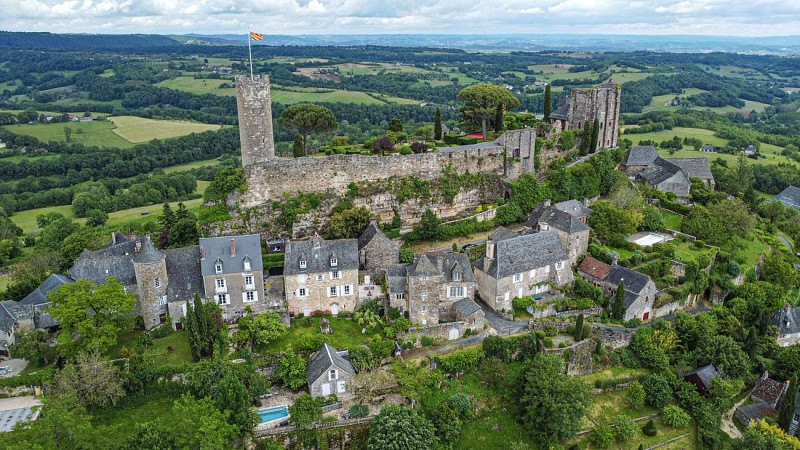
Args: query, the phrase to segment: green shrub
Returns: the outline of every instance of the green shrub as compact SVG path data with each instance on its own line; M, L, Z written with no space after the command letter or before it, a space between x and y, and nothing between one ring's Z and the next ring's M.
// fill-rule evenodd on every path
M546 348L553 348L554 346L554 344L552 338L548 336L549 337L545 337L542 342Z
M694 246L699 249L703 249L705 246L705 242L702 240L698 239L694 242Z
M675 405L668 405L663 408L663 419L664 423L671 427L678 428L688 425L691 420L690 416L681 408Z
M638 318L633 318L625 322L624 326L627 328L636 328L642 325L642 320Z
M650 419L644 427L643 426L642 432L646 435L652 437L657 435L657 429L655 423L653 419Z
M614 442L614 432L610 427L606 425L602 425L592 430L590 436L590 440L599 448L609 448L613 446Z
M172 323L171 318L167 315L165 322L158 326L152 329L149 333L153 338L161 338L165 337L170 334L173 330L172 329Z
M421 341L422 346L427 347L428 347L434 344L434 340L432 337L428 336L422 336Z
M408 155L413 154L413 152L409 146L402 146L399 151L400 154L403 155Z
M627 441L634 437L638 431L636 426L630 417L625 414L618 414L613 420L611 426L615 437L617 441L622 442Z
M449 398L447 402L448 406L459 414L462 419L471 417L472 413L472 402L470 398L467 394L463 393L456 393Z
M531 306L533 303L533 299L530 297L524 297L520 298L514 298L512 301L512 306L514 310L520 312L525 311L527 307Z
M368 416L369 412L368 406L364 405L354 405L349 408L348 413L351 418L362 418Z

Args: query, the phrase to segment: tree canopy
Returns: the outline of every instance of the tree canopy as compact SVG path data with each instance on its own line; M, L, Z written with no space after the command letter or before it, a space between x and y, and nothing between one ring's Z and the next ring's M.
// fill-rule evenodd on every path
M462 110L462 115L465 121L474 120L481 124L483 135L485 139L487 136L487 122L489 118L496 114L498 110L503 111L518 108L520 104L519 100L505 88L501 86L490 84L474 84L463 89L459 92L458 97L465 104Z
M331 110L323 106L307 103L299 103L290 106L280 115L279 120L280 124L296 128L303 138L303 148L306 153L308 150L308 134L326 133L337 129L337 124L335 116Z

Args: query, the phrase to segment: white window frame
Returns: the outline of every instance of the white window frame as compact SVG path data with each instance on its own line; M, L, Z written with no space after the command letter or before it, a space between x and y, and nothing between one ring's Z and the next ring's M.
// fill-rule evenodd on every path
M464 286L450 286L448 289L448 297L451 298L460 298L464 297Z
M215 272L216 274L220 274L223 272L223 268L222 263L216 263L215 266Z
M162 306L167 305L168 301L168 296L166 295L164 295L159 298L159 306Z
M337 258L334 257L330 259L330 266L333 267L337 267L338 263L338 262Z
M404 300L405 298L405 293L396 293L395 296L396 300Z
M522 274L520 273L513 275L513 282L516 283L521 282L522 280Z
M215 280L215 284L216 288L226 288L226 282L224 278L216 278Z
M346 296L351 295L352 291L351 286L349 285L344 285L342 290L343 294L341 294Z
M337 297L338 295L338 288L335 286L330 286L328 290L328 296L331 297Z
M253 303L258 301L258 297L257 292L253 291L247 291L243 293L243 302L246 303Z
M336 369L330 369L328 373L329 378L329 382L330 381L338 380L338 370Z
M330 276L332 280L341 279L341 272L337 270L335 270L330 272Z
M318 274L316 277L316 281L323 281L324 279L324 275L322 274Z
M303 298L308 297L309 293L307 288L301 287L302 288L298 288L297 295L297 297Z
M244 282L246 286L254 286L254 279L253 275L244 275Z
M341 380L336 383L337 389L337 393L340 394L345 393L346 391L346 382L345 380Z
M564 262L562 261L556 263L556 270L562 270L564 267Z
M425 304L421 305L421 312L423 313L427 313L428 308L427 305L423 305Z
M300 260L299 263L299 268L302 269L306 269L307 267L307 262L304 260Z
M453 281L454 281L458 282L462 280L462 273L457 271L453 273Z
M220 305L229 305L230 303L230 298L229 294L217 294L216 296L217 304Z
M154 282L155 286L155 288L160 288L162 286L162 282L160 277L157 277Z
M529 277L532 279L535 278L536 274L536 269L531 269L529 273Z
M243 261L244 266L244 270L248 271L251 270L251 263L249 259L247 259Z

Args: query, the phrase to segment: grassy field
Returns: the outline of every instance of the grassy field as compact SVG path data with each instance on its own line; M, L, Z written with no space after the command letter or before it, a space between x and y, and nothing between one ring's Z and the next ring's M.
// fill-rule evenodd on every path
M211 93L217 95L235 96L235 88L220 88L219 86L224 83L232 84L232 80L218 79L196 79L192 77L177 77L177 78L165 80L156 84L159 86L199 95Z
M332 333L325 336L325 341L332 346L339 349L347 349L365 343L370 336L361 333L361 326L351 320L340 318L328 317ZM312 337L321 336L319 332L320 317L311 317L311 326L305 326L303 318L292 319L292 326L286 334L270 343L266 346L261 346L256 349L257 353L276 352L285 350L286 346L290 344L296 349L298 340L307 336Z
M162 338L153 339L153 346L147 351L153 355L153 360L156 365L174 365L193 362L191 351L188 341L188 333L185 331L175 331ZM135 350L136 344L136 339L143 334L140 330L121 334L117 345L109 350L108 355L111 358L118 358L120 349L124 346Z
M70 141L89 146L129 148L133 146L133 143L112 132L115 127L114 123L106 121L92 121L94 122L75 123L75 122L32 125L5 125L5 129L14 133L32 136L45 143L50 141L65 142L65 128L69 128L72 132Z
M218 159L211 159L209 160L196 161L189 163L183 164L167 167L163 169L165 173L170 173L188 171L198 168L202 167L211 166L215 166L220 163ZM197 180L199 187L199 183L209 183L203 181Z
M222 125L216 125L199 123L184 121L162 120L156 120L131 116L110 117L109 119L116 127L113 132L129 142L136 143L146 142L155 139L165 139L187 135L188 134L220 129Z
M713 250L709 249L699 249L690 242L675 242L675 251L674 256L675 260L685 263L696 261L701 255L705 255L711 257Z
M154 421L164 423L178 419L172 409L174 401L178 399L178 396L156 392L148 394L137 394L125 397L116 406L94 411L92 411L94 425L101 430L103 435L111 438L117 445L124 439L132 435L135 430L132 424Z
M669 213L665 211L662 211L663 216L666 227L673 230L680 231L682 222L683 216L675 213Z

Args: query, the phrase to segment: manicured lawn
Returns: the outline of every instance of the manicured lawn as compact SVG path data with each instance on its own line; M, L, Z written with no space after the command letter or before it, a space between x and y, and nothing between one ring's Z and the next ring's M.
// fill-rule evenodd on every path
M754 266L758 261L760 255L767 250L767 246L756 237L755 236L752 240L747 242L747 246L744 252L745 262L744 266Z
M297 342L305 336L322 336L328 344L338 349L345 349L353 347L366 343L371 335L361 333L362 327L350 319L327 317L330 323L331 334L327 335L320 334L320 317L310 317L310 325L307 326L304 318L296 318L291 320L291 327L286 334L265 346L261 346L256 349L257 353L277 352L285 350L286 346L291 344L296 350L297 346Z
M156 120L131 116L110 117L109 119L117 127L112 131L129 142L138 143L146 142L155 139L165 139L183 136L193 133L198 133L206 131L220 129L221 125L206 124L186 121L168 120Z
M704 144L711 144L720 147L727 145L727 140L714 136L714 132L710 130L695 128L675 127L674 129L641 134L624 134L623 137L631 140L635 145L644 140L651 140L659 143L662 141L671 139L675 136L692 138L696 138L702 140ZM693 153L697 153L703 156L708 156L715 157L720 154L712 154L690 151ZM680 153L687 150L677 152Z
M680 231L682 222L683 216L679 214L662 211L664 222L667 228L673 230Z
M131 436L135 429L133 425L153 421L163 423L169 423L177 418L172 409L174 401L180 396L158 392L147 394L137 394L123 398L117 406L91 411L93 422L97 428L101 430L104 435L111 438L114 442L118 444L127 437Z
M36 216L52 212L58 212L69 218L74 218L71 205L63 205L59 206L55 206L21 211L16 213L11 216L11 220L18 226L23 229L24 233L40 232L40 230L36 222ZM81 223L85 222L85 219L77 219Z
M579 376L579 378L593 387L596 380L605 380L615 378L631 378L642 375L648 374L650 370L644 369L633 369L622 366L617 366L595 372L590 374Z
M641 445L646 448L684 434L688 433L688 436L669 444L658 448L661 449L683 450L695 448L695 425L691 424L685 427L679 428L672 428L663 423L661 417L653 419L656 425L657 432L656 436L651 437L645 435L641 432L627 442L616 444L613 449L636 450ZM581 449L590 450L599 449L589 439L590 433L579 438L574 438L563 443L564 447L567 448L574 444L579 443ZM647 421L642 421L637 423L639 430L644 427Z
M506 411L498 410L465 422L462 427L462 432L459 440L455 443L454 448L467 450L478 449L500 449L509 448L511 444L520 442L528 444L531 448L535 448L531 439L525 430L516 420L518 413L510 401L506 407ZM495 425L500 427L495 431Z
M703 248L701 249L696 247L692 242L676 242L676 243L674 259L678 261L686 263L697 260L698 257L702 255L706 255L710 257L714 250Z
M293 87L285 89L279 86L273 85L271 92L273 102L288 104L307 102L353 103L356 104L370 104L381 105L386 103L372 97L363 92L357 91Z
M193 362L188 341L188 333L182 330L173 332L163 338L153 339L153 346L148 350L154 354L154 362L158 365L174 365ZM135 349L135 340L143 333L140 331L131 331L120 336L118 344L109 351L109 356L113 358L119 357L119 350L123 347ZM167 349L171 347L171 352Z
M72 130L71 141L89 146L129 148L133 146L133 143L114 133L115 124L108 121L95 121L91 122L77 123L73 122L30 125L5 125L5 129L13 133L31 136L45 143L52 141L65 142L65 128Z
M627 390L605 392L602 394L593 396L592 401L592 405L587 412L594 420L600 423L605 423L609 422L619 414L627 414L633 419L653 414L659 411L658 410L646 404L640 408L632 408L629 404L627 398Z

